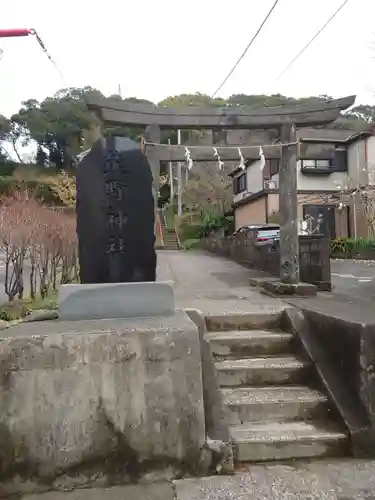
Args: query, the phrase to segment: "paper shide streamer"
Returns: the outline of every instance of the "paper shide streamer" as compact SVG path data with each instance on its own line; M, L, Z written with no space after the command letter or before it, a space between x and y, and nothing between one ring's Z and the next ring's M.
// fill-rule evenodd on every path
M222 170L224 166L224 162L221 159L219 154L217 150L217 148L213 148L214 156L216 157L218 164L219 171L220 170Z
M186 146L185 148L185 158L188 168L189 172L192 169L193 165L193 160L192 160L190 151Z
M238 148L238 152L240 160L240 164L239 167L243 170L245 170L246 166L245 164L245 160L243 156L242 152L240 148Z

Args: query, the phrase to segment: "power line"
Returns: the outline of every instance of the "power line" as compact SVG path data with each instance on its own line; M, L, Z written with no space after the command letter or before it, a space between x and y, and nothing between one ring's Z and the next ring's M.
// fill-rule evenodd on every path
M251 46L252 45L275 8L279 1L280 0L275 0L274 4L273 5L266 16L253 37L248 44L244 51L239 58L231 70L223 81L217 89L211 96L213 99L216 95L221 89L233 73L241 61L244 57Z
M313 42L324 30L337 15L341 10L348 2L350 0L345 0L341 6L337 9L320 29L310 40L305 46L292 60L287 66L279 75L276 80L277 81L286 73L295 62L306 50Z

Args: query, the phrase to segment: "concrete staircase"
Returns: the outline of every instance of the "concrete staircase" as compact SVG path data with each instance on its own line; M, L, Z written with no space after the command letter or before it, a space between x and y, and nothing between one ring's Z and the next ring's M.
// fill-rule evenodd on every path
M163 227L163 236L164 244L162 248L165 250L179 250L178 240L177 237L176 232L174 229L170 229L166 227Z
M209 341L224 402L234 451L234 457L237 462L250 462L330 456L340 456L347 453L348 445L348 438L345 430L339 421L335 418L326 395L321 392L311 364L298 355L298 344L292 334L282 330L279 324L273 320L267 325L265 318L259 319L259 315L254 315L254 322L250 315L246 315L246 319L241 325L241 319L233 322L206 319L208 331L205 335L205 340Z

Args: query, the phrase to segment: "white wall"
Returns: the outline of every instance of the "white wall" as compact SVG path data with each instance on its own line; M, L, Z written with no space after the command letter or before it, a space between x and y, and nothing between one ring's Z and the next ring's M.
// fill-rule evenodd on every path
M263 189L263 173L260 168L260 161L256 161L247 167L246 170L247 187L246 191L237 194L233 196L233 204L241 200L245 197L251 194L259 192ZM241 172L235 176L238 177L243 174Z
M369 184L374 185L375 183L375 137L371 137L367 138L367 160L368 178Z
M334 172L330 174L305 174L301 173L301 161L297 161L297 189L300 190L316 191L327 190L336 190L340 186L345 185L347 182L348 174L345 172Z
M261 163L260 160L254 162L247 167L247 189L249 193L256 193L263 190L263 173L260 167Z
M349 146L347 150L348 168L349 186L352 188L367 184L368 180L367 176L366 155L366 140L360 140L353 143Z

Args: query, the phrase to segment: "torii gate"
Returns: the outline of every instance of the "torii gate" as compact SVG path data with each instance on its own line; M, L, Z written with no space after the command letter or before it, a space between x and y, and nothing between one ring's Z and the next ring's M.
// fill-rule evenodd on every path
M355 96L304 105L287 105L265 108L226 107L220 108L205 108L193 107L180 110L152 105L131 103L114 99L104 99L90 98L87 105L99 119L108 124L115 125L142 125L146 127L145 138L145 151L154 175L154 187L157 192L159 181L160 161L186 161L186 146L169 146L161 145L161 129L226 129L277 130L280 143L278 147L264 148L265 158L280 157L279 186L279 201L281 221L280 240L280 278L285 283L296 285L299 281L299 245L297 215L297 148L296 127L324 125L336 120L341 112L354 104ZM217 146L222 160L239 160L237 147L241 149L244 160L259 158L259 149L248 148L244 145L233 146L228 147ZM194 146L192 157L193 161L217 161L210 147L204 146L198 147Z

